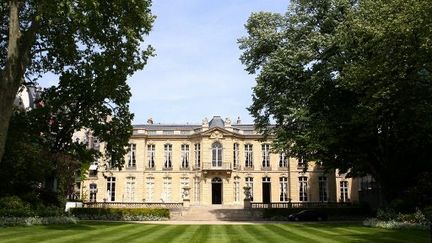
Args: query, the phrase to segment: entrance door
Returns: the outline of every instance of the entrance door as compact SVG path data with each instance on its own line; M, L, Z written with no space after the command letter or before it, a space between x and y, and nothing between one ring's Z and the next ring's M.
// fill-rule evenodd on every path
M216 177L212 179L212 204L222 204L222 180L218 177Z
M265 177L263 178L262 189L263 203L270 203L271 201L271 186L270 179L269 177Z

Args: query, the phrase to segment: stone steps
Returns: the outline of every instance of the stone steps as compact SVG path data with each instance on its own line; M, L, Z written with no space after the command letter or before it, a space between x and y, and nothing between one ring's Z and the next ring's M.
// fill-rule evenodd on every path
M240 208L237 206L218 206L220 205L215 206L192 206L188 209L182 211L181 215L177 214L176 215L172 215L171 220L190 221L245 221L258 220L260 219L253 215L251 211Z

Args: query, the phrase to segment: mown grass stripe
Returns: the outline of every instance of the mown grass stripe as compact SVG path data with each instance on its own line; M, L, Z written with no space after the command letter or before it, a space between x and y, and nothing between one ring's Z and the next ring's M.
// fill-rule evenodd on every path
M264 225L251 225L249 230L255 234L257 239L260 241L267 242L271 239L269 234L266 231L266 227L265 229Z
M242 236L236 228L240 227L238 226L240 225L224 225L225 231L228 237L232 242L245 243L250 243L250 241L248 241L242 237Z
M320 234L327 239L327 242L346 242L353 239L351 237L339 232L340 233L333 231L335 230L331 230L324 228L319 227L321 226L309 225L303 225L303 227L308 229L309 230L314 232Z
M178 237L182 237L180 236L189 234L188 231L189 225L170 225L166 230L165 234L164 234L159 238L157 239L163 242L171 242Z
M57 237L52 237L48 238L48 240L41 242L77 242L80 240L84 240L89 239L93 237L97 238L98 237L109 232L120 232L125 228L130 227L130 224L125 224L121 225L117 225L113 226L109 225L108 227L104 228L98 228L90 230L86 230L86 232L78 233L77 235L76 231L67 231L68 234L65 235L65 233L63 230L63 236ZM61 230L60 233L62 232Z
M141 227L142 229L141 225L137 224L128 224L128 226L124 228L123 228L119 231L116 230L112 231L106 232L102 235L98 235L97 237L99 242L100 241L102 242L111 241L112 242L116 240L120 240L124 238L126 236L134 233L140 231ZM75 238L74 240L71 241L75 241ZM68 242L70 241L65 241Z
M208 242L216 242L214 243L223 242L229 242L230 240L228 237L227 233L226 233L224 225L212 225L211 227L211 231L212 233L209 238L210 241Z
M245 225L236 225L232 228L235 229L237 231L239 236L241 236L242 242L256 242L256 238L254 236L249 230L245 228Z
M127 241L128 242L150 242L157 241L164 242L162 239L163 235L169 233L169 228L173 228L173 226L171 225L158 225L146 234L141 238L139 237L136 237ZM139 236L141 235L137 235L135 236Z
M5 240L2 239L1 242L5 243L14 242L34 242L37 240L43 240L47 238L51 238L49 239L55 238L58 236L66 235L64 234L67 233L74 232L70 230L65 230L59 231L55 230L47 232L47 228L50 228L50 226L30 226L25 228L31 229L16 235L15 236ZM35 233L35 229L37 230Z
M209 238L210 230L210 225L200 225L198 229L194 233L190 242L207 242Z
M322 242L322 237L318 237L307 231L303 230L301 230L297 224L286 224L284 225L275 225L275 227L278 227L286 231L290 234L291 234L290 237L295 237L293 238L297 239L302 242Z
M276 225L264 225L269 235L271 233L276 243L277 242L284 242L291 243L289 242L296 243L300 241L297 238L296 240L288 238L289 236L288 232L281 228L277 227L274 226Z
M120 240L123 242L129 242L133 240L140 239L145 239L146 236L151 233L156 232L162 229L161 225L141 225L141 227L139 227L138 226L137 231L126 236L123 236Z
M174 239L173 240L172 242L180 242L178 243L192 242L193 236L194 235L195 235L200 226L198 225L188 225L188 227L183 231L187 233L186 234L182 234Z

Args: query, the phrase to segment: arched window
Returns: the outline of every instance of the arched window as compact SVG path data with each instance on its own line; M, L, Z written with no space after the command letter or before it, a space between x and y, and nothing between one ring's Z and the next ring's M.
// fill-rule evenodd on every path
M212 145L212 166L215 167L221 167L222 165L222 145L220 143L216 142Z

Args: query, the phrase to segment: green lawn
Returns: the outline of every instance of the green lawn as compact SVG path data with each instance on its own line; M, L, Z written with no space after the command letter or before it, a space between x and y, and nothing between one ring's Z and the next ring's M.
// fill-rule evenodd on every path
M56 225L0 228L0 242L108 242L118 242L122 243L137 242L154 242L158 243L171 242L179 242L183 243L194 242L244 242L248 243L257 242L417 242L429 242L428 232L413 230L389 230L363 227L359 225L323 224L268 224L246 225L158 225L111 223L82 222L76 225Z

